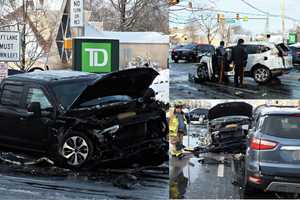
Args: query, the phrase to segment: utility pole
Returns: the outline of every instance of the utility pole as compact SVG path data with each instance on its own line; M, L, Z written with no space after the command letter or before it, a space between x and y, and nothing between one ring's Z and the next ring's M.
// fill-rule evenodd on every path
M21 67L22 71L23 70L25 69L26 61L26 20L27 4L27 0L23 0L22 3L23 4L22 7L23 16L22 37L22 41L21 45L22 50Z
M270 33L269 24L270 26L269 21L269 12L266 17L266 24L265 29L265 33L268 34Z
M279 0L281 1L280 4L281 2L280 8L281 6L281 13L282 27L282 32L283 40L284 42L285 34L285 0Z

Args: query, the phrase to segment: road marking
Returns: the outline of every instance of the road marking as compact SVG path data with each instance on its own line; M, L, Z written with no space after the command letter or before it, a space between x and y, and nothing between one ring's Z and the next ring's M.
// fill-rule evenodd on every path
M220 177L224 177L224 164L219 164L218 167L218 171L217 176Z

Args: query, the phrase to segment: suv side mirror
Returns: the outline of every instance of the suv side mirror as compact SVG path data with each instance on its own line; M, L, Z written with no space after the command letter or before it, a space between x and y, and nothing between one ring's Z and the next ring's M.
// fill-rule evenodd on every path
M27 110L29 111L27 112L31 112L33 113L35 117L40 117L41 115L41 106L39 102L33 102L29 104Z

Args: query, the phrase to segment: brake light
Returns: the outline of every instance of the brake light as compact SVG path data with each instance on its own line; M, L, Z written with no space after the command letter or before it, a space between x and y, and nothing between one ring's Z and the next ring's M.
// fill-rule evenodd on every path
M259 177L249 176L248 180L251 182L255 183L256 184L261 184L262 183L262 179Z
M254 150L269 150L274 149L277 145L277 143L272 141L264 140L256 138L253 138L251 141L250 148Z

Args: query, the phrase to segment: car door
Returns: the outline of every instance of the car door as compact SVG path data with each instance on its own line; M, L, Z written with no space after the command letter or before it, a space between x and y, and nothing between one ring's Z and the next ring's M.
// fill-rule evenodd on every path
M258 45L245 45L246 51L248 54L247 64L245 70L246 71L248 72L252 70L252 67L256 64L261 62L259 61L262 61L261 55L260 54L257 49L258 49Z
M20 137L25 137L29 139L28 144L36 150L39 151L44 151L46 150L49 138L49 124L50 124L54 114L54 105L51 101L46 91L43 87L35 86L27 86L25 94L25 105L26 109L32 102L40 102L42 114L40 118L33 115L21 118L21 122L22 130Z
M28 113L25 108L23 103L24 97L24 85L21 83L13 82L3 83L1 90L0 107L0 145L19 147L23 147L23 143L27 138L19 138L19 135L22 129L21 125L20 127L21 118L27 115Z

